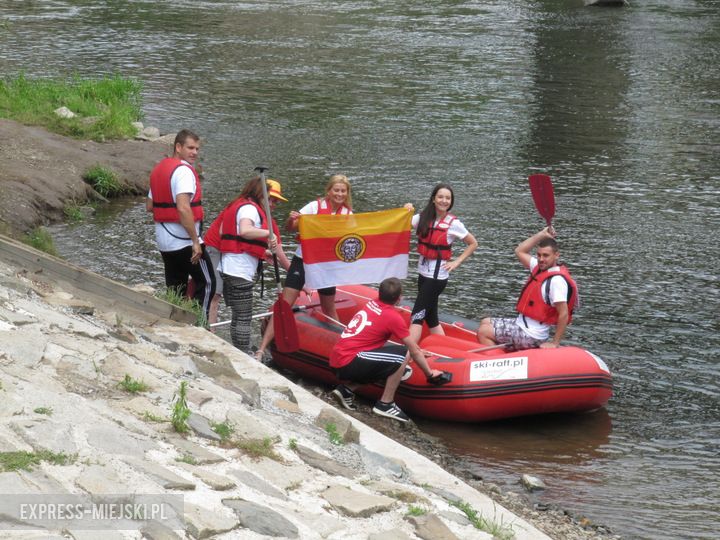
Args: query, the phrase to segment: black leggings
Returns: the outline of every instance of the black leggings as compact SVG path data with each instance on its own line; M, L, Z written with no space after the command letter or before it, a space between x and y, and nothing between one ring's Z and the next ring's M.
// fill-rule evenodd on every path
M192 252L192 245L179 250L161 253L164 264L165 281L166 287L176 289L180 295L185 295L189 276L193 279L195 287L193 298L199 302L207 318L210 301L215 293L215 276L212 263L203 243L202 246L202 256L196 265L191 262Z
M439 325L438 306L439 296L445 288L448 280L439 280L418 275L418 295L412 310L411 319L411 324L422 324L424 320L430 329Z

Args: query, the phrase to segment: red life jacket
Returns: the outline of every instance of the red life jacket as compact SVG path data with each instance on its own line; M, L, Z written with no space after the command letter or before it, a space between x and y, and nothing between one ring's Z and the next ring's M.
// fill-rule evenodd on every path
M218 216L211 224L205 232L203 236L203 240L206 245L220 250L220 227L222 223L224 215L224 210Z
M317 200L318 208L317 215L347 215L351 213L351 209L344 204L335 212L333 212L332 207L329 201L325 198L321 198Z
M542 271L538 269L532 272L521 293L515 309L520 313L545 324L558 324L558 313L556 309L550 302L550 278L558 275L565 279L568 285L567 303L568 307L568 325L572 319L572 313L578 302L577 286L565 265L560 265L559 270L551 271Z
M419 254L428 259L436 259L449 260L452 254L450 244L447 237L450 226L457 217L447 213L444 218L436 223L437 225L433 224L429 227L426 235L418 238L418 244L417 249Z
M257 209L261 219L261 223L260 228L267 229L267 220L265 212L258 204L248 199L239 198L228 206L221 214L222 218L222 233L220 236L220 251L224 253L246 253L260 259L264 259L268 245L267 239L247 239L237 234L237 213L242 205L251 205ZM274 235L279 239L280 235L276 222L273 219L272 224Z
M202 205L202 192L198 174L193 167L177 158L165 158L156 165L150 176L150 187L153 199L153 217L155 222L179 222L180 218L176 204L173 200L171 185L171 177L175 170L182 165L188 166L192 171L195 178L195 193L190 203L191 210L195 221L201 221L204 216Z

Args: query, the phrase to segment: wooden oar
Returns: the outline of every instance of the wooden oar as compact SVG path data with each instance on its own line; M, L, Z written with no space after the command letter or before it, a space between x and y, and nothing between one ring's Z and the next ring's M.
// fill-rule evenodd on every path
M273 306L275 342L277 349L281 352L293 352L299 349L299 339L292 308L282 297L279 272L277 259L277 255L273 251L273 258L276 282L278 290L278 299ZM254 169L260 173L263 194L265 211L267 219L269 232L268 241L272 242L274 237L265 172L269 168L260 166Z
M310 304L294 306L290 309L293 313L320 306L321 304L319 302ZM252 315L251 319L263 318L273 314L273 311L269 311L253 315ZM215 327L227 325L231 323L231 320L226 320L215 323L208 325L211 327ZM336 303L347 301L347 299L341 299L336 301Z
M535 174L528 177L532 195L535 206L539 213L546 221L548 227L552 227L551 223L555 213L555 202L552 182L550 176L543 174Z

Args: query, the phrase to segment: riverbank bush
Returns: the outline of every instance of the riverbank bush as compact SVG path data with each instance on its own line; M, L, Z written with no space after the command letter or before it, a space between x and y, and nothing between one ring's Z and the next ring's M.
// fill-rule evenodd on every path
M51 235L48 230L43 227L37 227L22 238L23 242L39 250L54 256L58 256L58 253Z
M84 181L90 185L101 195L106 198L116 197L123 194L126 191L118 179L116 174L110 169L101 165L95 165L85 172L82 177Z
M12 119L27 125L39 125L57 133L74 137L99 141L130 138L136 134L136 129L131 123L141 119L141 96L142 84L137 81L121 77L117 75L99 79L83 79L77 76L66 79L28 79L22 74L13 79L0 80L0 117ZM65 106L77 115L72 118L60 118L54 113L55 109Z

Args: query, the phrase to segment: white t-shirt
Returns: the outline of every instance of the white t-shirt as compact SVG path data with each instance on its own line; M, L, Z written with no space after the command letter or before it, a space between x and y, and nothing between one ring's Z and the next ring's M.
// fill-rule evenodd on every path
M159 251L166 252L179 250L192 245L192 241L184 227L180 223L166 222L160 223L156 221L155 226L156 241ZM194 197L196 189L195 175L189 166L188 162L184 161L182 163L187 166L180 166L176 168L171 177L171 190L174 203L176 201L177 195L185 193L190 194L190 200ZM196 232L199 237L200 225L200 221L195 221ZM152 191L150 190L148 194L148 198L152 199Z
M319 209L319 205L318 200L313 200L307 204L302 208L299 211L300 214L309 215L314 215L318 214ZM295 252L295 256L302 258L302 252L301 245L298 246ZM352 212L349 213L352 214ZM332 214L335 215L335 213Z
M454 219L450 225L447 236L448 242L450 245L457 239L463 240L469 233L463 223L458 219ZM417 272L421 275L430 278L434 278L435 269L438 262L436 259L430 259L420 256L418 262ZM439 260L440 268L436 279L441 280L445 280L449 278L449 272L443 268L443 264L448 261ZM421 215L417 214L413 216L411 223L413 230L417 230L418 223ZM436 219L434 226L437 226L438 222Z
M549 337L551 325L545 324L526 316L519 314L516 320L516 324L530 336L536 339L546 341ZM567 281L563 278L558 276L554 276L550 278L549 297L552 305L558 302L567 302L568 288ZM530 273L536 268L538 263L536 257L532 257L530 263ZM549 269L551 271L559 271L559 267L555 266Z
M247 253L234 253L222 252L219 270L223 273L250 281L254 279L257 270L259 259ZM245 204L238 209L236 216L236 233L239 233L240 223L241 219L247 219L251 220L254 227L261 228L261 218L257 209L252 204Z

